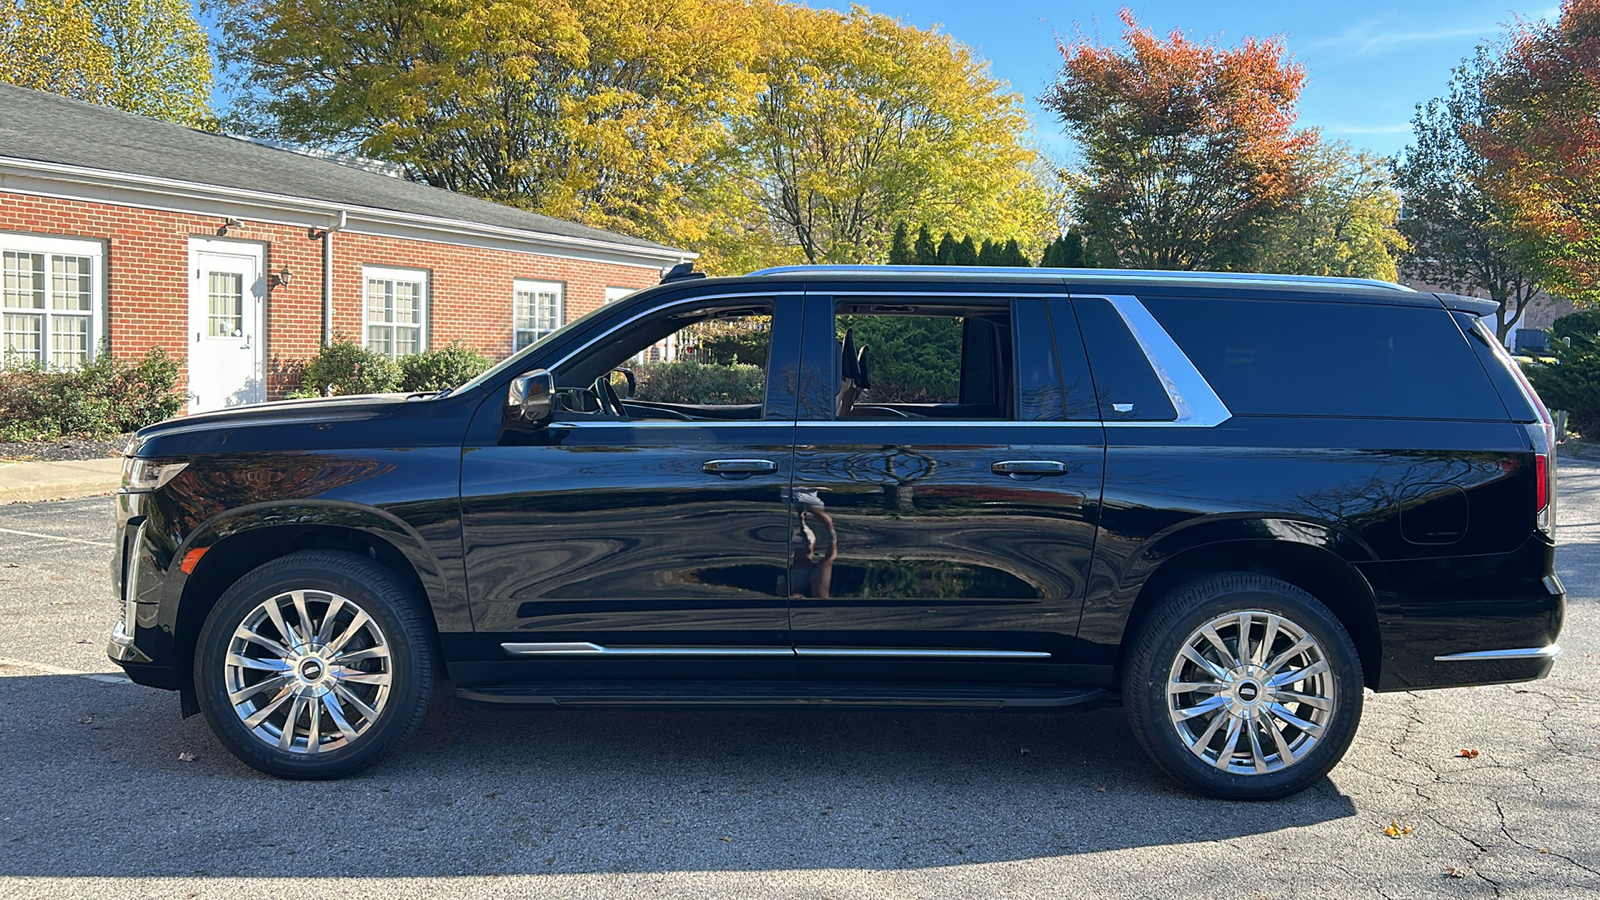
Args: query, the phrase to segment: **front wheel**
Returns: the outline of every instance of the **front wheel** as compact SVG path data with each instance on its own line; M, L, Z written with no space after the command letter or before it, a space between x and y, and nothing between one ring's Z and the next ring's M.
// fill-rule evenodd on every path
M283 778L313 779L345 777L370 765L420 724L433 686L432 638L413 599L392 572L364 557L340 552L304 551L273 560L248 573L225 592L211 612L199 636L193 679L199 703L214 733L240 759L264 773Z
M1185 585L1162 603L1141 628L1124 671L1123 695L1131 727L1142 746L1165 772L1192 790L1224 799L1263 800L1291 795L1320 779L1344 756L1359 723L1363 703L1361 663L1350 638L1338 619L1310 594L1280 579L1243 572L1205 577Z

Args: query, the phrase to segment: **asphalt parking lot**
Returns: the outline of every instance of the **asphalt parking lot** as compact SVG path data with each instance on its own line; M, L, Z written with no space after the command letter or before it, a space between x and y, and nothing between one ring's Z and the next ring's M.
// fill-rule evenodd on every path
M109 498L0 506L0 898L114 897L1044 897L1600 897L1600 465L1570 461L1561 468L1559 571L1570 592L1563 654L1549 680L1522 685L1370 696L1364 722L1346 761L1318 786L1286 801L1251 805L1199 799L1166 782L1137 748L1118 711L1026 716L844 712L500 712L461 707L443 690L419 736L381 767L342 783L274 782L233 760L197 718L179 720L177 696L128 684L102 653L116 611L108 590Z

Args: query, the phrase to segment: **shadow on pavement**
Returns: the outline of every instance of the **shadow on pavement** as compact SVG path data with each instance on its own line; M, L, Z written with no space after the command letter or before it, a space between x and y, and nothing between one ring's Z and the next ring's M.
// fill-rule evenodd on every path
M417 876L559 872L644 872L843 868L916 868L1082 854L1129 847L1211 841L1302 826L1354 815L1353 803L1327 782L1275 804L1241 804L1200 799L1169 784L1146 759L1115 709L1052 716L820 711L774 712L686 711L506 712L458 706L445 685L420 733L384 764L354 779L323 783L274 781L239 764L212 738L201 717L179 721L175 694L76 676L0 677L0 743L7 749L6 775L0 782L0 876Z

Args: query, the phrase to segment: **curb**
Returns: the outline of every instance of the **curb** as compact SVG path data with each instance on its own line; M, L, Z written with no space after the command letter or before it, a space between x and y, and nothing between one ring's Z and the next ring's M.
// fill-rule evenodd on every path
M118 458L105 459L47 462L26 462L0 463L0 503L9 503L72 499L109 493L120 487L122 460Z

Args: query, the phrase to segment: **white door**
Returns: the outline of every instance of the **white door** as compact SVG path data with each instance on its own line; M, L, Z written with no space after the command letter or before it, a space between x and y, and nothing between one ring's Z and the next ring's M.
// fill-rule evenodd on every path
M191 238L189 258L189 411L197 412L265 401L263 319L265 291L264 252L262 245Z

